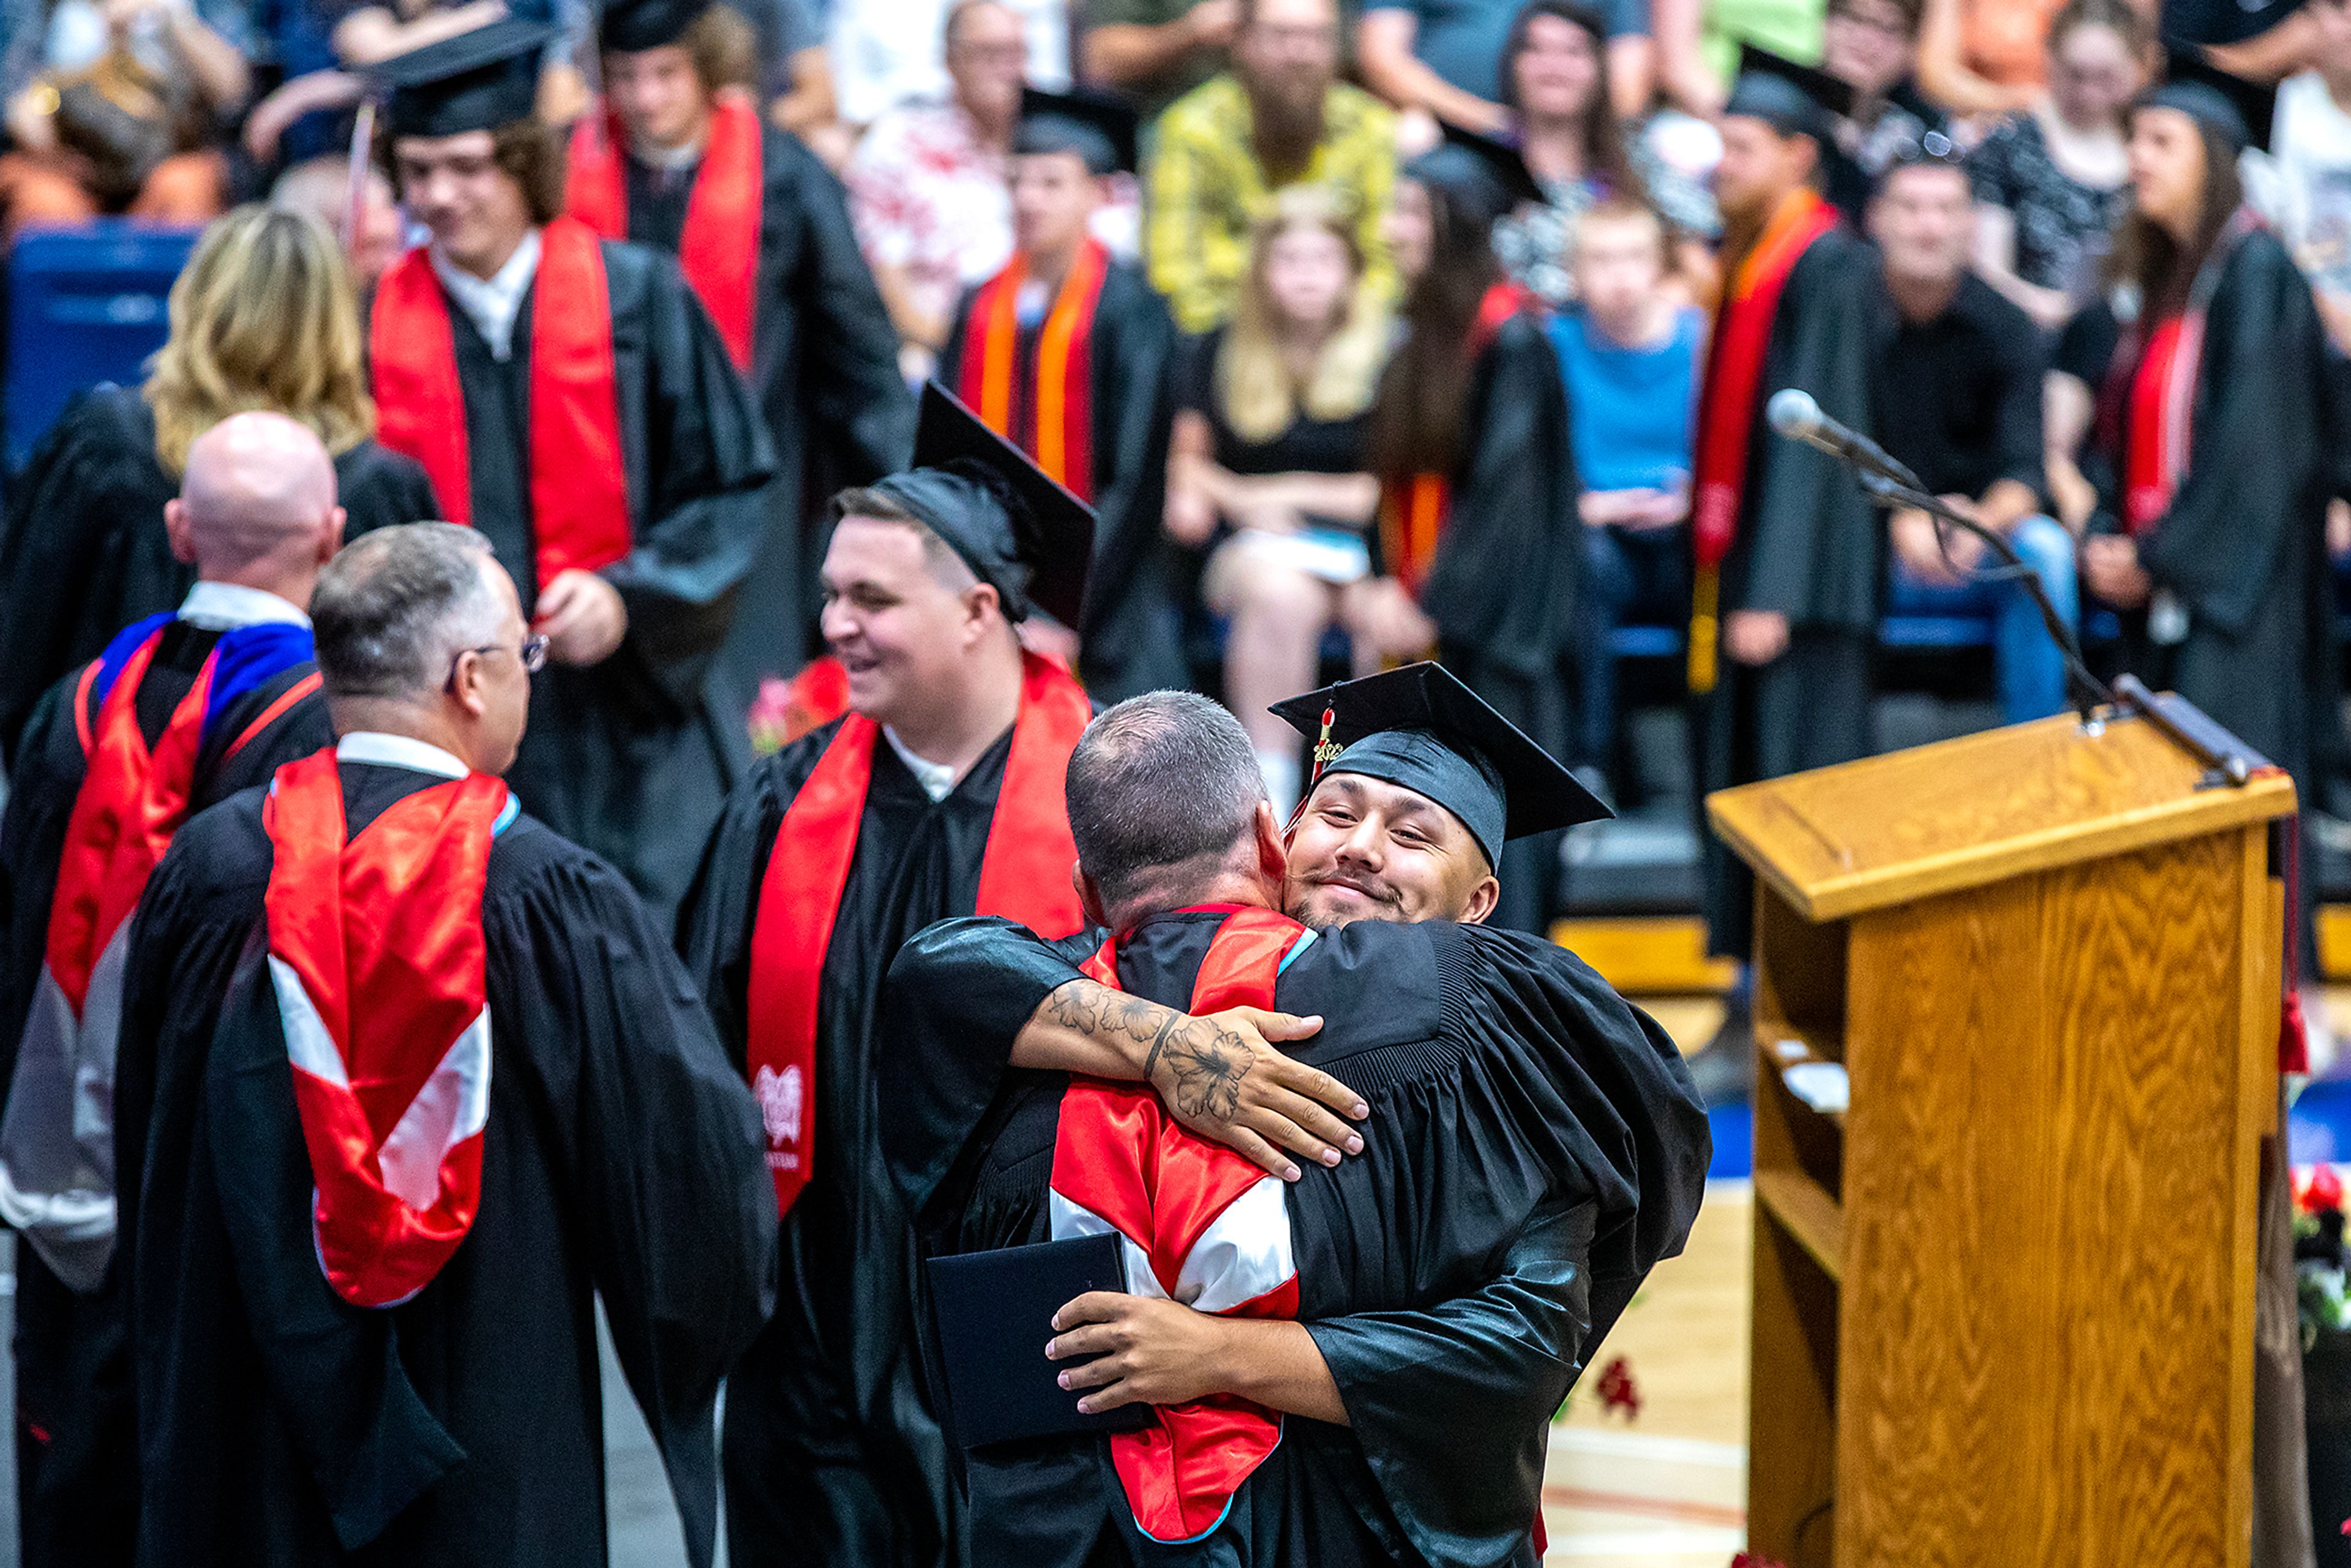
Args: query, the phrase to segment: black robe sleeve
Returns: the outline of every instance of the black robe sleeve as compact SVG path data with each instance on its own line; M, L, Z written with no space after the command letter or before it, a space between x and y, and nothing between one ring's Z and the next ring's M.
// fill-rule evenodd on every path
M1099 701L1114 702L1144 691L1186 684L1177 637L1164 520L1167 449L1173 417L1174 328L1165 304L1133 268L1113 263L1098 306L1092 349L1094 559L1081 620L1081 670Z
M1464 411L1468 459L1456 483L1446 533L1421 595L1423 608L1438 627L1441 646L1516 677L1550 679L1567 643L1583 543L1564 381L1553 348L1534 319L1523 312L1505 322L1473 368L1471 393Z
M0 1104L5 1104L24 1030L45 959L48 922L66 833L84 773L84 762L71 706L77 678L69 675L52 685L32 711L8 774L9 789L0 824Z
M382 527L440 519L443 514L422 465L370 439L353 446L336 460L340 503L346 511L345 543Z
M775 140L789 145L789 179L800 215L803 241L789 301L769 303L798 309L805 358L800 371L805 395L809 475L817 496L899 472L911 457L916 406L897 363L898 336L857 244L841 183L799 140L778 132Z
M633 657L681 708L692 709L736 613L739 587L751 570L763 538L774 459L768 432L719 336L672 260L642 247L608 242L604 248L612 304L623 442L629 445L632 509L638 519L631 554L602 571L627 603L630 631L620 657Z
M1874 628L1878 612L1877 519L1850 470L1831 455L1774 435L1763 416L1771 396L1783 388L1797 387L1812 394L1823 413L1860 431L1869 429L1869 312L1857 307L1867 277L1867 251L1840 230L1818 240L1800 259L1786 285L1775 320L1749 448L1750 493L1743 508L1739 552L1745 563L1743 589L1725 608L1782 612L1792 624L1864 632Z

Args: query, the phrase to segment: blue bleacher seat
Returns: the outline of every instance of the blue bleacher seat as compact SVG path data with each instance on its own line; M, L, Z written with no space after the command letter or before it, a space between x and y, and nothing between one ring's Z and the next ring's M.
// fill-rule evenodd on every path
M1905 650L1928 650L1989 647L1993 642L1993 621L1987 615L1890 614L1881 620L1878 641L1883 647Z
M201 231L109 219L73 228L28 232L17 240L9 257L5 420L8 466L18 469L73 394L102 381L133 385L143 379L145 360L163 344L168 332L168 293Z
M1682 628L1677 625L1627 624L1614 628L1609 634L1608 650L1616 659L1678 657L1683 652L1684 635Z

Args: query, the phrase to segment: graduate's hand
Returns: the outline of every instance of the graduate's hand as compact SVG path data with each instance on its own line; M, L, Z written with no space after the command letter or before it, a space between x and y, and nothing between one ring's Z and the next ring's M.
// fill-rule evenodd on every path
M1099 1358L1061 1373L1057 1381L1065 1390L1088 1391L1079 1402L1080 1411L1093 1414L1140 1402L1158 1406L1188 1404L1228 1390L1218 1374L1225 1358L1227 1321L1165 1299L1095 1291L1074 1299L1057 1312L1051 1323L1057 1334L1045 1349L1048 1359L1058 1361L1090 1355Z
M1723 632L1725 648L1735 661L1748 666L1761 666L1780 657L1789 647L1791 632L1787 616L1775 612L1739 611L1728 616Z
M582 667L599 664L618 650L629 625L625 604L617 590L601 576L576 568L559 571L538 594L533 629L549 639L549 656L559 663Z
M1199 1017L1183 1015L1154 1042L1144 1064L1144 1076L1178 1122L1202 1138L1226 1145L1284 1181L1298 1181L1302 1173L1283 1149L1334 1167L1345 1154L1361 1153L1364 1139L1340 1118L1366 1116L1369 1109L1353 1091L1327 1073L1295 1061L1276 1048L1276 1043L1303 1040L1321 1030L1323 1020L1242 1007Z
M2124 536L2099 535L2084 540L2081 554L2084 579L2096 598L2119 610L2133 610L2147 604L2153 588L2151 578L2139 562L2135 540Z

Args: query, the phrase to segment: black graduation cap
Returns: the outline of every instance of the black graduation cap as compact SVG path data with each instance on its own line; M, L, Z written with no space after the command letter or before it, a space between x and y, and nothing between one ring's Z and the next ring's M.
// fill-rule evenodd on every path
M1545 201L1545 193L1526 164L1519 145L1443 121L1440 145L1412 160L1402 172L1419 183L1445 190L1465 210L1489 227L1525 203Z
M600 24L600 47L608 52L633 53L676 44L708 8L709 0L607 0Z
M1851 117L1857 96L1854 87L1815 68L1802 65L1750 43L1741 43L1738 74L1724 110L1725 115L1758 118L1772 125L1781 135L1806 134L1826 150L1834 145L1834 120Z
M1563 767L1448 671L1434 662L1423 662L1284 700L1269 710L1317 741L1317 761L1322 773L1352 772L1392 783L1437 801L1462 821L1485 853L1489 866L1499 866L1500 845L1507 840L1612 816L1613 812Z
M873 486L939 535L982 580L997 588L1009 620L1024 620L1032 606L1074 630L1080 618L1092 557L1095 517L1092 508L1045 475L1021 450L989 429L971 410L935 382L928 382L923 391L913 468Z
M1095 176L1134 172L1138 169L1138 116L1123 99L1080 87L1061 94L1025 87L1013 146L1015 154L1071 152L1080 155Z
M510 16L385 59L373 68L374 77L391 89L387 119L392 135L438 137L497 127L530 118L534 114L542 56L557 30L547 24Z
M2304 4L2304 0L2162 0L2158 31L2167 43L2189 47L2234 44L2251 39L2276 26Z
M2141 106L2176 109L2215 131L2240 152L2249 148L2268 151L2274 119L2277 88L2242 79L2209 64L2198 48L2167 45L2166 80L2141 97Z

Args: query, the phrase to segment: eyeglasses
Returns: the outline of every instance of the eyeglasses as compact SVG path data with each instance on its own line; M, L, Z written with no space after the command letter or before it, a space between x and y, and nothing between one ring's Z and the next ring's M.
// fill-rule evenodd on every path
M446 685L454 688L457 671L457 663L468 654L486 655L491 653L508 653L516 655L526 674L535 674L544 668L549 648L549 638L542 634L526 635L518 646L493 644L460 650L454 655Z

